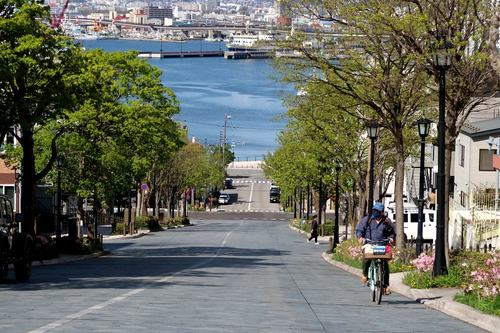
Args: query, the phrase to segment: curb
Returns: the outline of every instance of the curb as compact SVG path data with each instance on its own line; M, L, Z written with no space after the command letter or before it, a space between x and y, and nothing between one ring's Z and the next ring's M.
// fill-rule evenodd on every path
M402 278L404 273L392 273L390 277L391 290L402 295L441 312L470 324L491 332L498 332L498 327L500 327L500 319L495 316L485 314L471 307L453 300L453 295L459 291L458 289L436 289L443 292L438 293L430 289L416 289L408 287L402 283ZM342 269L350 273L358 276L362 275L361 270L331 259L330 255L323 251L322 258L330 264Z
M98 252L86 255L71 256L40 261L36 261L32 262L32 266L43 266L50 265L59 264L78 261L94 258L101 257L101 256L109 254L109 252L107 251L102 251Z
M149 233L151 231L147 230L145 230L135 234L131 235L127 235L123 236L124 235L119 235L113 236L103 237L103 242L107 240L117 240L128 239L132 239L139 238Z

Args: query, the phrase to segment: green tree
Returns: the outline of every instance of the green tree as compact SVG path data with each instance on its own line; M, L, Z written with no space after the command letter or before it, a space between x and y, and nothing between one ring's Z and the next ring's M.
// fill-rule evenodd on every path
M414 130L407 128L429 107L429 93L427 89L429 76L419 69L420 64L415 61L414 55L395 38L387 34L387 30L373 23L380 19L381 11L374 1L360 2L327 1L323 2L306 1L298 3L293 1L290 5L293 10L307 15L326 18L341 24L343 36L335 38L327 34L318 33L314 36L317 47L311 47L304 34L296 34L283 46L300 52L304 57L283 62L280 67L286 75L287 79L298 84L309 82L324 86L325 91L330 90L332 94L345 96L346 104L337 103L338 109L357 118L362 122L373 118L378 120L390 139L395 150L394 158L396 214L396 223L398 242L398 247L403 247L403 200L404 162L409 153L408 144Z
M22 181L21 208L24 214L24 230L33 234L33 196L35 184L46 175L52 166L55 154L38 174L35 169L34 144L34 133L40 126L63 115L64 111L77 104L76 85L69 77L81 71L80 61L81 57L80 48L76 47L71 40L49 28L44 22L49 19L48 8L34 2L5 0L0 7L0 92L0 108L8 121L1 127L8 128L15 135L23 150L23 156L21 165ZM16 131L11 130L12 125L17 127Z

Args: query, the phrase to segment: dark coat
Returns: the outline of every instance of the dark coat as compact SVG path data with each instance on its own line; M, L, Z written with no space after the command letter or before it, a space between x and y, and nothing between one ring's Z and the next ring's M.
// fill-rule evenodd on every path
M358 238L362 237L374 241L380 241L389 238L395 239L396 234L394 225L388 217L384 217L379 224L375 219L368 220L368 216L364 216L361 220L356 227L356 237Z

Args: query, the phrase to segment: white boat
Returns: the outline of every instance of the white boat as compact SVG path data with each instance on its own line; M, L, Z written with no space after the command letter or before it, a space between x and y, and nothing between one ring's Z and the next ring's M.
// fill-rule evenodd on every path
M275 39L272 35L259 33L258 35L250 34L233 35L230 42L226 45L229 51L271 51L275 48L269 43Z

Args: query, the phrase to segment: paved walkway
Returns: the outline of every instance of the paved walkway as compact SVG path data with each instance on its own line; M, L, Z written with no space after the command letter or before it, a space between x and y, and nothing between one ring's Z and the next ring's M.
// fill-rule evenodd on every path
M454 296L462 290L455 288L443 288L421 289L414 289L407 286L402 282L405 273L394 273L390 275L390 285L392 291L414 300L425 305L476 326L491 332L498 332L500 325L500 318L493 315L488 315L476 310L473 308L453 300ZM333 265L360 277L362 276L362 270L331 259L331 255L323 252L322 256L324 260ZM330 236L317 237L320 243L328 243ZM304 231L290 227L300 233L305 233Z

